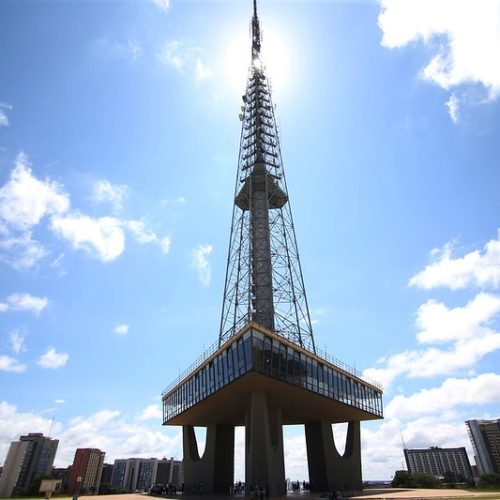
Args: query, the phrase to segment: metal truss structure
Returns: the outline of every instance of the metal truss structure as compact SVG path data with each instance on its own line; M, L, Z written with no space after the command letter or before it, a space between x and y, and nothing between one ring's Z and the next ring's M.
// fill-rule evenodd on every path
M256 1L254 0L254 14L252 20L252 59L240 117L242 126L231 230L219 340L220 346L250 321L255 322L293 342L314 352L315 348L310 317L302 274L280 147L270 88L260 56L261 41L259 20L257 16Z

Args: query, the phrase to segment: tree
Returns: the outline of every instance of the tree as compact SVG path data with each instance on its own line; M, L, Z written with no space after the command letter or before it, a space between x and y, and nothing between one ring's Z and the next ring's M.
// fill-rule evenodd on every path
M395 475L391 484L392 487L415 488L439 488L441 484L440 480L432 475L427 473L421 472L408 473L407 471L396 471Z

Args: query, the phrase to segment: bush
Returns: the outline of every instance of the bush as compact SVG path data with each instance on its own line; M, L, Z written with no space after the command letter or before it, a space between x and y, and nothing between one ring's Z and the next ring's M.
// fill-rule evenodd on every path
M481 474L479 478L478 485L479 488L487 489L492 488L500 488L500 474L496 473L484 473L486 474Z
M439 479L430 474L421 472L409 473L406 471L396 471L395 475L391 483L391 487L414 488L437 488L441 487L441 483Z

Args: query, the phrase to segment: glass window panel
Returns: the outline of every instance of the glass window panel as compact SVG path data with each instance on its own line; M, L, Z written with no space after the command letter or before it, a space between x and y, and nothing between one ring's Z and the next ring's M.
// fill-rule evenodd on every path
M247 371L251 369L253 365L252 356L252 338L249 332L246 333L244 337L245 362L245 371Z
M260 337L254 335L252 345L253 343L253 355L252 357L253 361L253 365L256 370L261 371L263 370L264 362L263 358L264 354L264 347L263 336L261 333Z
M271 372L272 354L272 345L271 340L267 337L264 338L263 347L263 369L266 374L270 374Z

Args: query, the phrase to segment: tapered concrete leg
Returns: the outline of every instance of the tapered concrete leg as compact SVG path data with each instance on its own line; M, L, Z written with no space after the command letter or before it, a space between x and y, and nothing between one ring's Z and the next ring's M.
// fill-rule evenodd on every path
M336 450L331 423L323 421L316 421L305 425L307 452L310 484L313 491L335 491L356 490L362 488L361 460L360 431L360 421L349 422L348 427L345 451L343 457Z
M234 481L234 426L218 424L214 424L207 427L205 452L200 459L197 442L193 426L183 426L183 448L184 456L183 463L185 492L190 495L192 492L212 494L227 494Z
M283 445L282 422L281 410L269 410L266 394L259 391L251 394L250 407L246 415L246 461L245 465L246 477L246 492L248 496L252 487L266 488L269 496L280 496L286 494Z

